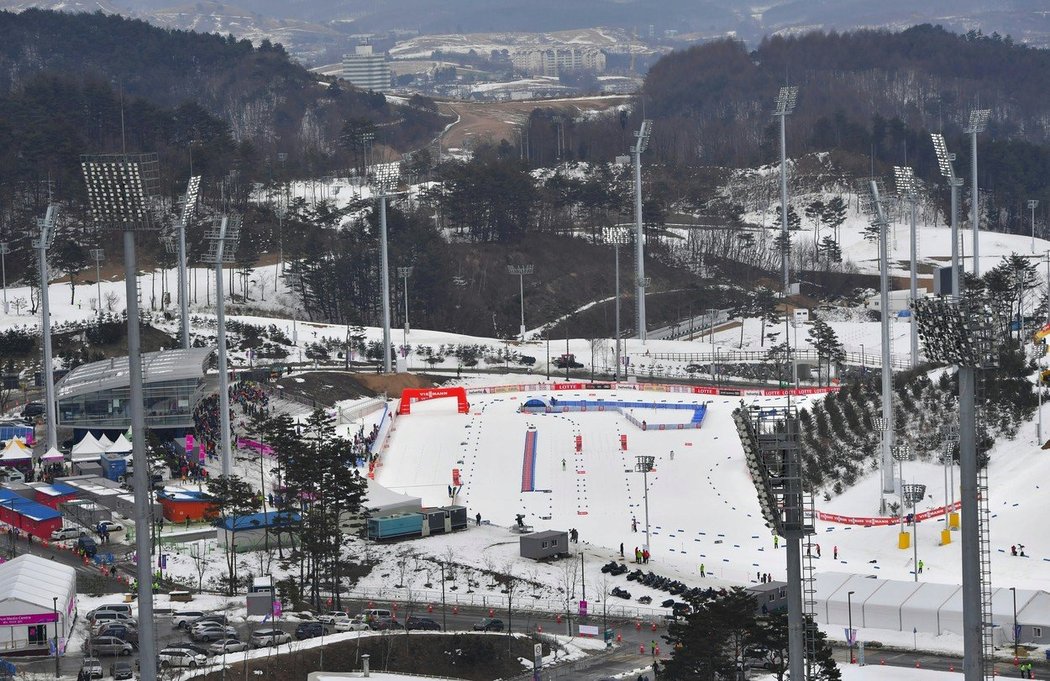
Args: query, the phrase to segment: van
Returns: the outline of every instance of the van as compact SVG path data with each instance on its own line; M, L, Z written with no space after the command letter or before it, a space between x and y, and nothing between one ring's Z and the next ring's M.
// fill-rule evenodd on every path
M117 612L125 614L129 617L133 617L132 605L128 603L114 603L110 604L104 604L99 606L89 613L87 617L92 618L97 615L104 612Z
M392 618L393 616L392 612L387 609L378 609L374 608L364 610L362 614L366 620L371 623L377 621L382 618Z
M83 552L88 558L94 558L98 551L97 544L94 539L86 535L81 535L78 539L77 544L77 548Z

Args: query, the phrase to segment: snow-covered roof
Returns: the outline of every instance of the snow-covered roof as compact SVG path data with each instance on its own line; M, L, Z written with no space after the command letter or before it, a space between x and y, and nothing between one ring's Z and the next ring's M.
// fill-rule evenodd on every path
M0 506L10 509L24 517L34 521L50 520L62 516L59 512L45 505L21 496L7 488L1 488L0 493Z
M49 612L54 608L53 598L58 596L58 601L63 607L75 595L76 573L74 568L30 554L24 554L0 565L0 602L14 598Z
M122 356L79 366L63 377L56 386L56 397L60 400L75 396L129 385L128 357ZM152 383L188 379L196 379L204 376L206 363L214 348L200 348L178 349L144 353L142 359L143 383Z

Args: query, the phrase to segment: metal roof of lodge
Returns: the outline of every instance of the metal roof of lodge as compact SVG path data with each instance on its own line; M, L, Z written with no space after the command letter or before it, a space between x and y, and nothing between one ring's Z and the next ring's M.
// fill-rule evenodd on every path
M79 366L64 376L56 386L56 399L61 400L82 394L122 387L130 385L128 356L121 356ZM143 384L189 379L199 379L205 375L207 359L215 350L211 347L200 348L176 349L142 353Z

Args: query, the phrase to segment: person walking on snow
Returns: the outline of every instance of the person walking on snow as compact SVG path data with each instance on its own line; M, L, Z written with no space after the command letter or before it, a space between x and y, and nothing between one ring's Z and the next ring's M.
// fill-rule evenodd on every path
M705 567L704 563L700 563L699 570L701 578L707 577L706 576L705 571Z
M918 562L918 574L922 574L924 568L924 564L923 560L920 559Z
M632 532L637 532L637 519L632 517Z
M838 549L836 544L834 547L833 545L833 559L837 560L838 554Z
M563 458L561 462L563 471L566 470L566 460Z
M774 533L773 541L774 547L776 550L779 546L779 536L775 534Z
M642 558L642 554L639 548L636 546L634 550L635 556L635 563L641 563Z
M818 559L821 557L821 548L819 543L818 542L815 546L816 550L816 554Z
M622 542L621 541L619 548L620 557L623 558L624 556L624 546Z

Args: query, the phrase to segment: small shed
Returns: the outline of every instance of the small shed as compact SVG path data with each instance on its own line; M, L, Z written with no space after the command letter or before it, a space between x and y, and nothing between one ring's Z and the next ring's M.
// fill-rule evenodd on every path
M219 544L225 548L232 547L238 552L262 550L269 543L270 547L276 547L279 538L282 545L287 548L294 546L294 536L291 531L301 520L298 513L285 511L270 511L224 519L215 523L218 530L217 537Z
M120 481L125 477L127 470L127 460L125 454L114 452L105 452L101 458L101 464L104 477L109 480L114 481Z
M39 485L35 487L35 500L45 505L58 510L60 504L76 499L77 493L76 489L64 483L56 482L49 485L45 484Z
M0 647L8 654L26 654L47 655L51 641L57 637L59 652L64 651L76 616L76 572L74 568L30 554L25 554L0 565Z
M520 556L536 560L543 560L569 554L568 532L563 531L548 530L522 535L519 540Z
M97 476L101 477L103 474L103 469L97 457L91 460L76 461L72 462L72 470L74 474L78 475Z
M756 614L764 614L787 610L787 582L771 581L752 585L745 589L756 597Z
M217 515L214 499L206 493L189 490L173 490L164 490L156 495L162 507L164 518L169 521L179 523L189 521L193 522L213 519Z

